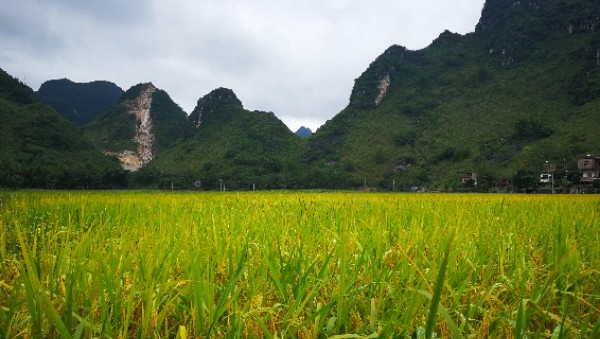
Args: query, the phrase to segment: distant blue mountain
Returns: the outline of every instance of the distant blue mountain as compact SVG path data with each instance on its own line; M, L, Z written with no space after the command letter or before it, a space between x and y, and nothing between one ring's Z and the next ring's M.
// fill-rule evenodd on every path
M309 128L302 126L294 133L303 138L308 137L314 133Z

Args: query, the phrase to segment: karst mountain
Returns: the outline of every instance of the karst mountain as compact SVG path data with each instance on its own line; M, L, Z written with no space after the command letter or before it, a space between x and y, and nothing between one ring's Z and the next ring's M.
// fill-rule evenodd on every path
M8 187L104 187L115 186L186 189L350 189L365 188L403 191L426 187L430 190L453 191L464 189L464 174L477 175L477 191L494 191L524 176L535 177L551 164L556 178L567 184L578 182L577 156L600 153L600 3L593 1L554 0L538 1L488 0L483 7L481 17L473 32L465 35L444 31L425 49L409 50L399 43L388 48L357 76L346 107L331 114L332 118L311 135L291 132L272 112L246 110L233 89L218 88L207 94L200 92L196 108L188 115L162 90L149 83L141 83L124 92L108 81L77 84L65 79L48 81L37 93L2 71L0 114L3 120L0 170L3 174L0 185Z

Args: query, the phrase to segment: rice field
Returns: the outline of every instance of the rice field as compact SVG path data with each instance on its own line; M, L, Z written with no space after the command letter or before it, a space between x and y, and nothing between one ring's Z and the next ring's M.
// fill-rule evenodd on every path
M600 338L600 196L323 193L305 193L37 192L0 192L0 338L391 338Z

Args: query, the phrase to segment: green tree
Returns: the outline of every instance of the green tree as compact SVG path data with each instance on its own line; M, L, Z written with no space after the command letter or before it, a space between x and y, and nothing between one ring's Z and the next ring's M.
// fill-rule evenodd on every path
M513 177L512 181L515 188L515 190L522 192L529 193L533 192L537 188L539 181L539 177L535 172L531 171L523 170L519 170Z

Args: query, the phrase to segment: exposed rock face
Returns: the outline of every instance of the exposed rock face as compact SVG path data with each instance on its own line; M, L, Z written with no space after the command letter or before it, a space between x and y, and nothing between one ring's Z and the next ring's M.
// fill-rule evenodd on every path
M551 36L567 32L571 34L596 33L600 27L600 6L597 0L584 0L572 1L550 0L541 1L525 0L486 0L479 23L477 25L475 32L479 37L483 38L490 50L490 54L494 55L501 66L511 66L518 63L532 53L534 45L547 39Z
M141 161L142 165L153 159L153 148L154 136L152 133L152 120L150 114L150 110L152 103L152 95L156 89L150 82L143 90L137 98L127 103L131 113L135 114L138 125L136 131L136 135L134 140L137 144L137 154Z
M122 166L125 170L134 172L140 169L143 165L140 156L135 152L126 150L118 154L114 154L118 159Z
M369 109L374 108L381 103L385 96L388 92L392 79L394 79L405 60L417 55L418 53L412 52L401 46L394 45L389 48L371 64L367 70L356 80L350 98L350 107L361 109Z
M137 171L154 158L153 148L154 140L154 135L152 132L152 119L150 113L152 102L152 96L156 88L152 83L144 84L142 91L136 98L123 102L128 109L129 114L135 115L136 125L134 140L137 145L136 151L130 150L124 150L118 153L112 152L106 152L106 154L116 157L120 161L121 165L124 169L132 172Z
M379 89L379 93L376 98L375 101L375 105L379 105L385 96L387 92L390 85L390 75L388 74L380 80L380 83L378 87Z
M577 33L592 33L596 31L600 25L600 16L597 12L596 14L589 17L579 18L575 20L569 22L567 26L567 30L570 34Z

